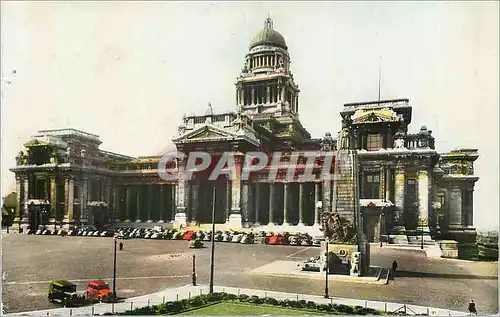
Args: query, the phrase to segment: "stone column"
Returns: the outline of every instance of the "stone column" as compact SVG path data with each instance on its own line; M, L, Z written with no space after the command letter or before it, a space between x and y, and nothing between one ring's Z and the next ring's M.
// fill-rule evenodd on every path
M396 168L395 177L395 202L394 202L396 207L398 211L397 212L401 223L398 224L401 225L403 224L404 205L405 199L404 200L405 194L405 172L404 167L400 166Z
M249 202L249 186L248 181L243 181L242 184L241 200L242 224L243 226L247 226L249 221L249 210L248 206Z
M284 102L286 101L286 91L285 86L283 86L281 92L281 101Z
M226 209L225 211L226 213L226 221L229 221L229 217L231 208L231 182L229 178L228 177L226 184L226 207L225 205Z
M252 87L251 92L251 103L252 105L256 104L256 102L255 97L256 99L255 89L256 88Z
M449 192L449 199L448 203L449 207L448 209L449 229L462 229L462 203L461 190L459 186L453 186Z
M136 222L140 222L142 221L140 213L141 209L141 186L137 186L137 190L136 197L137 195L136 204Z
M14 226L19 229L20 222L22 217L24 213L24 183L20 176L16 176L16 191L17 195L16 208L14 222Z
M199 201L199 192L200 184L192 184L191 187L191 219L189 220L196 222L198 221Z
M83 225L88 223L88 213L87 215L88 207L87 209L89 191L88 190L88 182L89 182L88 178L84 178L81 180L80 189L80 221Z
M374 227L374 242L380 242L381 222L381 218L380 220L381 215L379 215L379 219L378 217L377 222Z
M275 184L271 183L269 183L269 188L270 192L269 199L269 221L268 226L274 226L274 202L275 188Z
M186 225L186 188L187 182L185 179L185 162L181 160L178 164L178 181L176 189L176 199L177 197L176 205L177 205L176 209L176 213L174 218L174 222L175 226Z
M391 201L390 198L391 198L390 195L392 188L392 180L391 169L388 167L386 167L385 184L386 184L385 189L385 200L387 201Z
M152 189L152 185L150 184L148 184L148 221L146 222L152 222Z
M116 185L109 185L111 186L112 194L112 199L113 203L112 207L113 213L114 222L116 222L120 220L119 217L120 217L119 212L119 204L118 189Z
M232 181L231 192L231 198L232 204L231 213L229 217L229 224L232 226L240 227L242 224L241 205L242 207L241 196L241 172L243 156L239 155L239 156L235 157L236 170L236 174Z
M315 193L314 207L315 209L315 218L314 225L316 226L320 226L321 222L320 223L320 218L319 209L317 208L318 200L319 202L319 197L320 183L315 183L314 193Z
M419 207L419 227L423 229L424 231L429 232L429 225L428 221L429 213L429 181L428 172L424 170L425 171L419 171L418 176L418 185Z
M125 210L125 221L130 221L130 206L131 194L131 190L130 185L125 185L126 187L126 193Z
M285 183L283 185L283 215L284 213L283 221L283 225L289 225L288 216L288 185L289 184Z
M54 218L54 222L56 220L57 202L57 193L56 189L57 189L56 185L56 181L55 176L50 176L49 180L50 184L50 194L51 214L51 218Z
M269 103L271 103L271 88L272 87L268 86L267 87L266 102Z
M331 182L330 180L323 177L323 195L322 200L323 198L322 204L322 208L323 212L327 212L327 213L331 211Z
M171 190L171 214L169 219L167 220L172 221L173 221L176 213L176 204L178 192L177 194L177 188L174 184L170 186Z
M260 225L259 213L260 207L260 200L261 184L257 182L256 184L255 182L255 206L254 211L255 225Z
M159 211L160 209L159 223L163 223L166 219L165 211L164 206L164 186L163 184L159 184ZM175 200L173 196L173 200L175 203ZM173 186L172 189L173 191ZM173 203L172 205L174 205Z
M63 221L65 230L66 229L72 229L74 222L73 210L74 204L74 180L70 178L66 178L65 181L65 213Z
M302 226L304 225L304 184L304 183L299 183L299 224L297 225Z

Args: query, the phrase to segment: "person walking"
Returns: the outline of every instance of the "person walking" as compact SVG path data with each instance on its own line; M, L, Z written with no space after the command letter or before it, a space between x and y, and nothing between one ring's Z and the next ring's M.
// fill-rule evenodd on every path
M474 300L471 300L469 304L468 308L470 315L477 315L476 305L475 304Z
M123 244L121 241L119 244L119 250L122 251L123 249Z
M393 273L396 273L398 265L395 259L392 264L392 269Z

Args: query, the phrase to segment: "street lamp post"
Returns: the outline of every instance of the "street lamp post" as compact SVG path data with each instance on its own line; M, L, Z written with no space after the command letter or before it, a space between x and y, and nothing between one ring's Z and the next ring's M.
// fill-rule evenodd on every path
M423 251L424 247L424 228L422 225L421 232L421 248Z
M211 244L211 248L210 269L210 273L209 292L213 294L214 280L214 258L215 252L214 254L215 248L215 209L216 189L214 185L213 193L212 214L212 225Z
M327 235L326 228L327 223L326 225L327 218L326 213L323 212L323 208L322 201L318 201L316 205L316 207L319 211L319 212L321 219L322 225L322 229L325 240L325 254L326 252L325 258L326 256L325 263L326 267L325 268L325 283L324 298L329 298L328 278L329 270L329 239Z
M115 300L117 298L116 293L116 272L117 254L117 244L116 237L114 237L114 250L113 269L113 296Z
M379 238L380 242L380 247L383 247L383 243L382 239L383 235L383 225L385 221L384 217L384 213L382 211L380 219L380 234Z

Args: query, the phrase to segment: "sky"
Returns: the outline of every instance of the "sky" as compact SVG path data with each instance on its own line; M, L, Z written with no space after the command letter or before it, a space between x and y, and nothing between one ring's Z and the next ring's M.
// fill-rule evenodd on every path
M235 81L242 68L251 38L263 27L265 18L270 14L275 28L285 37L292 60L291 69L300 88L299 110L301 122L314 137L322 137L326 131L336 133L341 127L340 112L344 103L376 100L378 96L378 68L381 59L381 99L409 98L413 110L411 134L426 124L436 138L436 149L441 152L457 148L478 148L480 156L475 165L475 172L480 178L475 187L474 220L478 229L499 228L499 133L498 129L499 83L499 2L259 2L9 2L1 1L2 96L1 119L1 193L5 195L15 189L14 175L9 170L15 163L15 157L29 137L41 129L74 128L100 135L103 149L132 156L155 155L168 148L184 113L204 113L210 101L215 112L235 107Z

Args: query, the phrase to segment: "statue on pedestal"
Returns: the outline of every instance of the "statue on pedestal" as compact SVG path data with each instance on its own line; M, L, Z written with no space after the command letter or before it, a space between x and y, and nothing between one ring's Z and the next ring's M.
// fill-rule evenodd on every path
M321 150L324 151L333 151L334 147L334 140L330 132L326 132L325 135L321 141Z
M17 166L25 164L25 156L23 152L24 151L20 151L16 157L15 160L16 158L16 164Z

